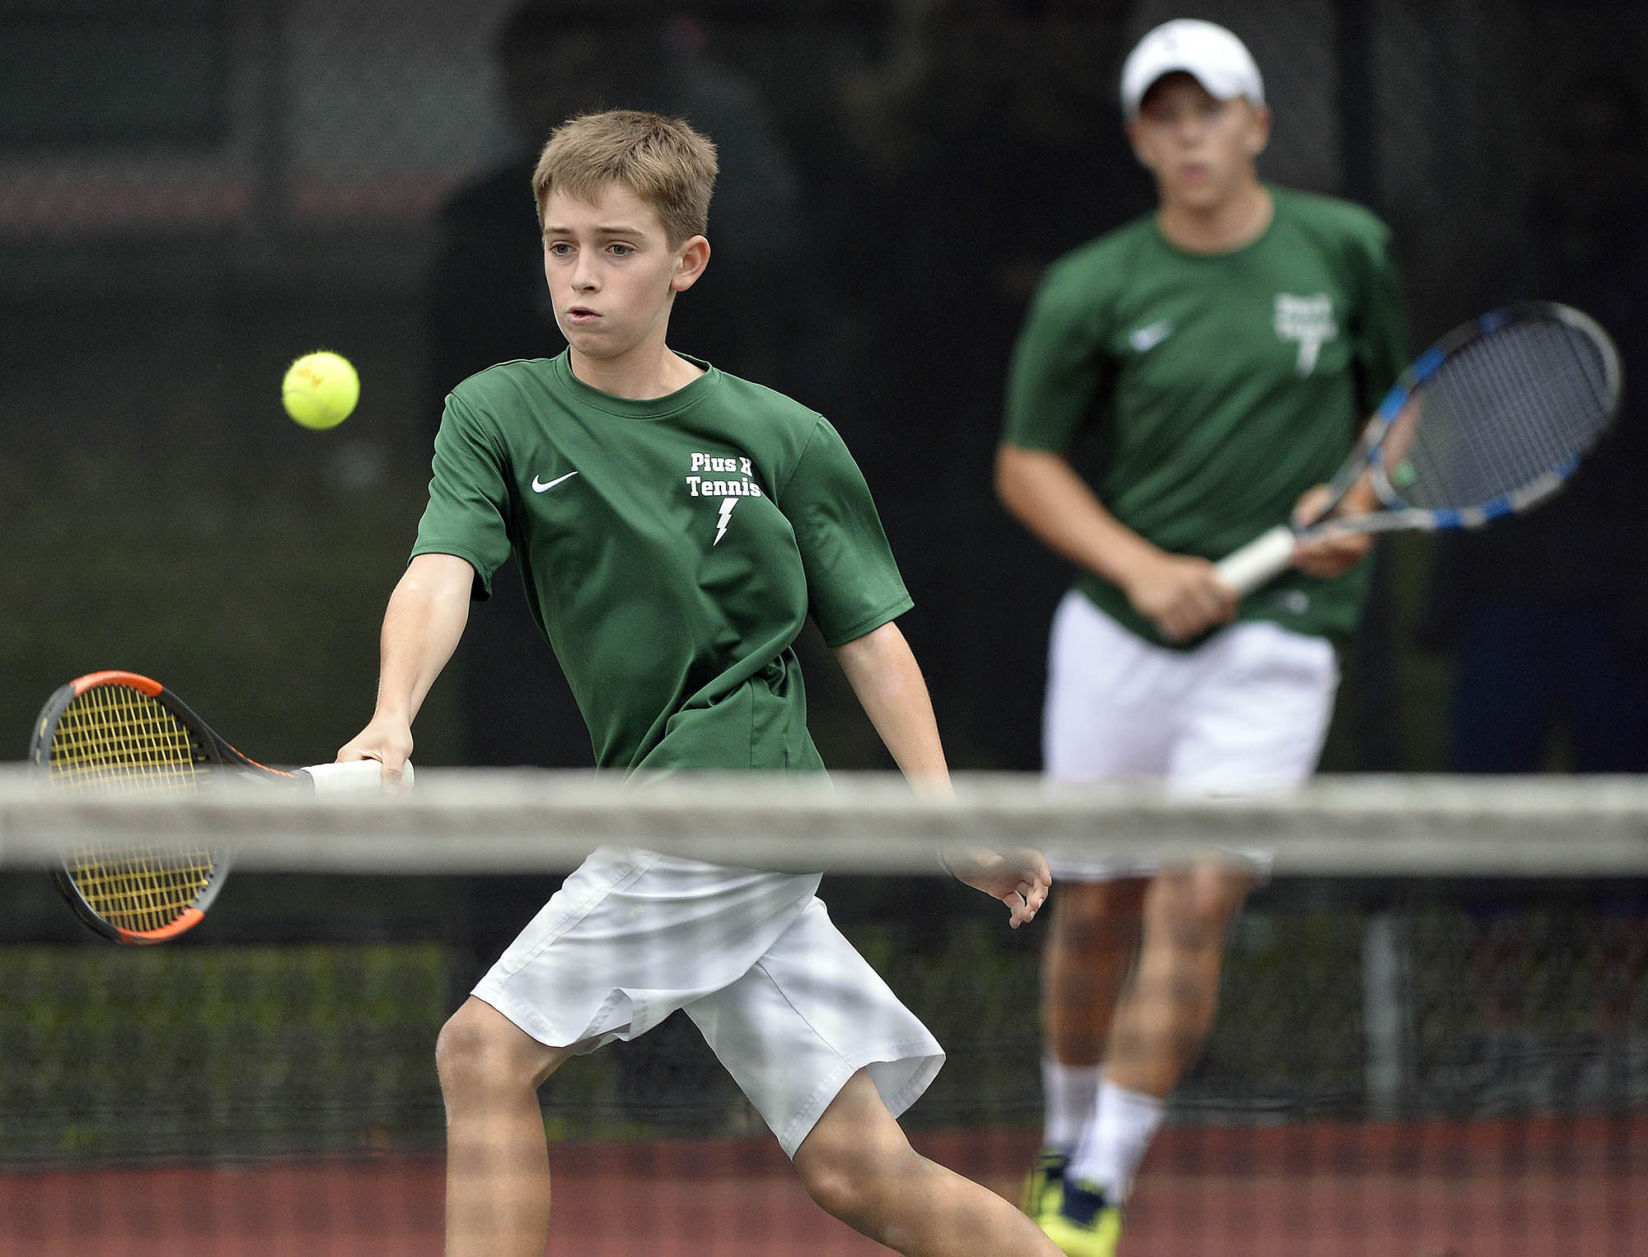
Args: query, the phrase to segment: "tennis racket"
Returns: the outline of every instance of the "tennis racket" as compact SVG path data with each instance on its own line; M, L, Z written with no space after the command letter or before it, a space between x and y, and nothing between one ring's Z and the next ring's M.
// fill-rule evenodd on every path
M1224 584L1245 596L1289 567L1297 540L1327 533L1477 528L1495 519L1531 509L1555 494L1607 431L1618 409L1622 380L1617 350L1603 329L1581 312L1555 303L1527 302L1490 312L1451 331L1416 360L1391 389L1368 424L1355 451L1329 483L1328 503L1309 527L1276 526L1220 561L1215 570ZM1364 474L1380 506L1375 510L1327 518Z
M58 689L47 702L36 723L30 749L30 763L49 787L106 796L143 792L196 792L227 776L326 791L375 789L380 783L380 767L375 761L321 765L289 771L262 765L229 744L162 684L133 672L107 671L85 675ZM153 944L173 939L199 923L221 889L229 868L229 853L221 846L160 841L139 846L125 844L81 846L64 852L62 866L54 871L55 883L81 920L102 936L125 944ZM411 764L402 780L411 781Z

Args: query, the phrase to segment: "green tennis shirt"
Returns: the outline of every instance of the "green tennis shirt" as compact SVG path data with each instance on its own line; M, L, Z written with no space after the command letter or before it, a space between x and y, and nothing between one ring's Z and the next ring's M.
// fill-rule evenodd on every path
M1348 452L1358 428L1405 365L1408 350L1400 286L1385 226L1369 212L1345 201L1272 187L1275 215L1264 234L1245 248L1222 254L1190 254L1171 245L1147 215L1064 256L1047 271L1015 349L1009 380L1003 441L1021 448L1069 453L1091 432L1098 452L1095 492L1117 520L1166 551L1217 560L1288 517L1301 492L1330 478ZM1338 638L1356 627L1368 575L1365 564L1330 582L1291 571L1242 602L1241 619L1273 621L1301 633ZM1171 645L1133 610L1121 589L1090 572L1080 572L1075 587L1130 630L1158 644Z
M911 607L864 479L836 431L824 418L778 393L709 367L697 380L664 398L634 401L605 394L577 380L565 352L555 359L506 362L466 379L450 394L435 443L429 499L412 553L456 554L475 567L477 599L489 596L492 575L512 552L520 567L531 612L558 657L591 735L599 766L629 770L823 770L806 725L806 698L794 644L810 613L830 646L843 644L888 622Z

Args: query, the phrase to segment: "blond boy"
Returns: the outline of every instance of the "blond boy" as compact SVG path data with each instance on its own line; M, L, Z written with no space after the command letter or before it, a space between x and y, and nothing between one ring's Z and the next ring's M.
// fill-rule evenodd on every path
M385 613L378 708L339 759L377 758L392 777L412 750L411 722L496 569L513 549L533 612L566 671L603 768L633 775L697 771L822 772L809 732L794 641L811 615L899 767L919 789L947 790L947 770L926 687L894 619L910 606L860 472L826 420L792 401L667 347L671 305L701 278L711 254L704 232L716 168L713 145L680 120L620 110L574 119L554 131L534 173L546 279L567 350L556 359L507 362L465 380L450 394L436 444L430 498L410 564ZM550 1226L550 1169L536 1089L571 1056L641 1034L679 1008L696 1024L791 1157L810 1195L832 1214L900 1253L941 1255L1056 1254L1037 1228L998 1196L914 1153L894 1118L920 1095L943 1061L939 1045L836 930L816 895L819 875L760 872L605 846L574 872L441 1030L436 1057L448 1117L447 1248L448 1257L539 1257ZM1050 882L1039 854L979 852L956 875L1008 904L1014 926L1033 918Z

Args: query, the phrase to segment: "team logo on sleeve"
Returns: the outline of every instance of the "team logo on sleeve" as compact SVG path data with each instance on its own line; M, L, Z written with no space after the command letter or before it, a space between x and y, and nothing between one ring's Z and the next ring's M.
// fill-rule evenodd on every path
M1337 337L1339 333L1329 294L1322 293L1306 296L1278 293L1275 298L1274 327L1279 339L1298 342L1297 375L1308 376L1313 372L1323 345Z
M727 532L734 509L741 498L765 496L755 479L751 459L746 456L714 455L696 451L691 453L689 472L685 480L690 497L715 500L717 504L712 546L717 545Z

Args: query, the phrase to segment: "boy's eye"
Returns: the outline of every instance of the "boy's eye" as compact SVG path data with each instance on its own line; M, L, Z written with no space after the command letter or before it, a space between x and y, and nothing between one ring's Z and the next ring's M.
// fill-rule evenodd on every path
M554 256L561 257L568 256L571 251L571 246L563 242L552 242L548 247L548 251Z
M609 251L615 255L621 257L628 256L634 252L634 247L627 244L615 242L609 246Z

